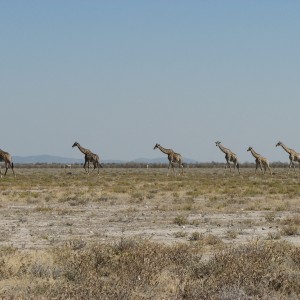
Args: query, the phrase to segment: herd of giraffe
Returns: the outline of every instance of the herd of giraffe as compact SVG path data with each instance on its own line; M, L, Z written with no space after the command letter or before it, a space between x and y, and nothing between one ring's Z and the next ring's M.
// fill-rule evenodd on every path
M90 164L91 162L95 168L91 171L93 172L97 167L99 175L99 168L102 167L99 156L88 149L84 148L76 141L72 146L73 148L76 147L84 154L85 161L83 167L88 175L89 174ZM174 164L178 164L178 165L181 170L180 174L183 175L184 174L182 156L171 149L167 149L163 147L159 144L156 144L153 149L154 150L158 148L162 153L167 154L168 159L169 163L167 177L169 173L171 166L175 175ZM214 142L225 155L226 162L225 166L225 170L229 167L231 173L231 163L233 164L234 172L236 168L240 175L240 166L237 155L229 149L223 146L220 141ZM249 150L255 159L256 166L255 173L259 167L264 174L268 170L272 176L272 173L268 159L259 154L250 146L247 150L248 152ZM289 155L290 164L289 165L289 172L292 166L295 169L295 162L299 162L299 170L300 168L300 154L293 149L289 148L279 141L276 145L276 147L281 146ZM0 161L4 162L5 166L5 170L4 177L10 167L15 177L14 166L11 155L7 152L0 149ZM2 179L2 172L0 166L0 176Z
M240 174L239 167L239 162L236 154L234 153L229 149L221 145L221 142L217 141L216 144L225 155L226 162L225 166L225 170L228 166L229 167L231 173L231 167L230 163L232 162L234 166L234 171L237 167L237 169ZM255 159L256 167L255 172L255 174L259 166L261 170L264 174L268 170L272 176L272 172L270 167L268 159L264 157L256 152L254 150L251 146L247 150L248 152L249 150ZM289 165L289 172L291 167L293 167L295 171L295 166L294 162L298 162L299 164L299 170L300 168L300 154L298 153L294 150L286 146L281 142L279 141L276 145L276 147L281 146L289 155L290 164Z

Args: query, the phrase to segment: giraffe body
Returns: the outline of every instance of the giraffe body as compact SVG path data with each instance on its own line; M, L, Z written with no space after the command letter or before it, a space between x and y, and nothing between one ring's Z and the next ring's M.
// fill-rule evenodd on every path
M249 150L255 159L256 164L255 175L257 170L259 166L261 170L262 171L265 175L267 168L269 171L271 176L272 174L272 172L270 168L268 159L262 156L256 152L254 150L252 147L249 147L247 150L248 152ZM263 168L264 168L264 172L263 172Z
M174 152L172 149L168 149L164 148L159 144L156 144L153 149L154 150L158 148L159 150L165 154L167 154L169 162L167 177L169 175L170 167L172 167L173 171L173 172L175 175L174 164L178 162L179 168L181 168L181 175L183 175L184 174L183 169L182 156L178 153Z
M283 143L279 141L276 145L276 147L281 146L289 155L290 164L289 165L289 169L288 174L292 166L294 169L294 171L296 171L294 162L298 162L299 164L299 171L300 169L300 154L298 153L294 150L290 148L289 148L283 144Z
M3 161L5 165L6 171L5 169L4 177L7 173L7 171L10 167L11 168L14 175L15 177L16 175L14 171L14 164L13 164L11 155L7 152L4 151L0 149L0 161ZM2 177L2 173L0 168L0 177Z
M84 166L83 166L87 174L89 174L89 170L90 164L91 162L93 164L94 168L92 172L97 168L98 168L98 173L99 175L99 170L102 166L100 163L100 159L98 155L83 147L77 142L75 142L72 146L73 148L77 146L80 151L84 154L85 158Z
M219 147L219 148L225 155L226 162L225 166L225 170L229 167L231 173L231 163L233 163L234 167L234 172L236 168L237 169L239 174L240 174L239 165L239 163L237 155L230 150L231 149L225 148L222 144L221 146L221 142L217 141L218 142L215 142L217 147Z

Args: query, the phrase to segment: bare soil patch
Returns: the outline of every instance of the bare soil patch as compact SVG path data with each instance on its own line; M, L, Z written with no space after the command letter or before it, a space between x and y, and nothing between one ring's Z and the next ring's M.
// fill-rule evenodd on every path
M299 245L300 241L298 217L300 206L300 188L299 175L295 174L288 176L284 170L278 170L273 177L260 175L253 177L253 170L245 170L242 176L223 175L222 170L204 169L190 169L184 177L166 176L166 169L104 169L100 176L94 174L87 176L80 168L67 173L61 169L20 169L17 178L7 177L0 182L0 214L1 246L11 246L21 249L43 249L75 241L86 243L101 241L112 242L122 237L138 237L169 244L181 242L190 243L196 236L209 234L215 236L225 243L237 244L244 243L252 239L283 239ZM294 231L290 233L284 229L288 226L294 226ZM291 224L285 221L289 219Z

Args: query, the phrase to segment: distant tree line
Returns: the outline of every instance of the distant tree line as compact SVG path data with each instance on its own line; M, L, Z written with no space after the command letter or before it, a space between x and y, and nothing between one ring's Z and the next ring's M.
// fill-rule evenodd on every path
M164 168L168 167L168 163L148 163L150 164L144 163L129 162L125 163L106 163L102 164L104 168ZM70 164L52 163L29 163L25 164L20 163L16 163L15 166L17 168L66 168ZM188 164L184 163L184 168L224 168L225 164L223 163L217 162L211 161L213 162L208 162L190 163ZM269 164L273 168L288 168L289 164L281 162L273 162ZM255 163L246 162L240 164L241 168L255 168ZM83 163L74 163L76 164L71 164L71 168L82 168Z

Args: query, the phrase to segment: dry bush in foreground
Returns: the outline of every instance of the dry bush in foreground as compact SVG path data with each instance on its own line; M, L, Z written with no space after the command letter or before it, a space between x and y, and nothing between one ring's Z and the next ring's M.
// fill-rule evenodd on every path
M157 299L300 299L300 248L283 242L252 242L246 245L218 252L212 257L208 259L203 259L201 249L192 245L178 245L168 246L141 240L122 239L113 245L98 244L76 251L69 247L57 248L47 254L47 260L12 249L2 249L0 253L0 269L1 287L0 298L9 299Z

